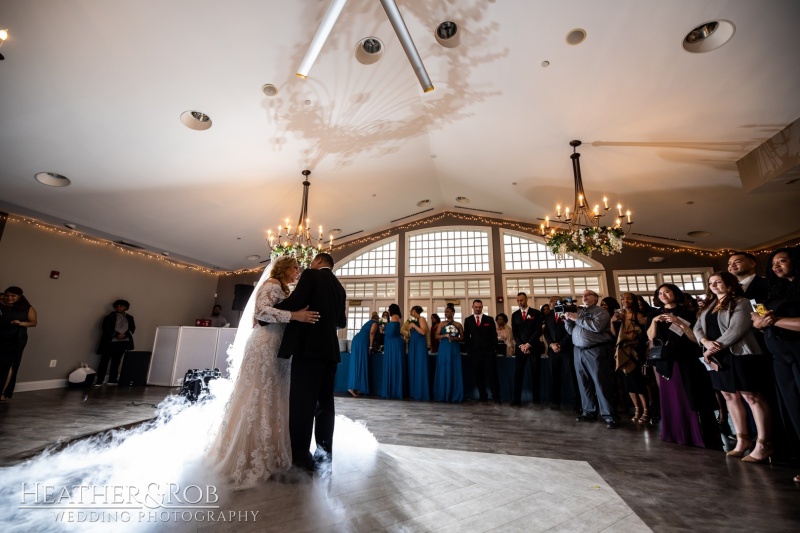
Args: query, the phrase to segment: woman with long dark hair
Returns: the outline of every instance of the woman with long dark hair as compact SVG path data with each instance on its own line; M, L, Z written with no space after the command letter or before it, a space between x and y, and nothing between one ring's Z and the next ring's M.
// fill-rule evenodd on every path
M772 446L770 441L771 421L769 406L763 394L772 383L768 373L768 359L761 354L762 350L752 330L751 314L753 310L750 302L743 297L743 292L736 276L726 271L714 273L708 280L709 287L702 310L694 327L694 334L698 342L704 349L703 356L706 363L716 370L719 386L725 399L737 436L737 446L727 454L732 457L742 457L745 462L763 463L771 460ZM747 415L742 398L749 404L758 434L755 446L748 432ZM745 456L747 450L752 450L749 456Z
M763 329L765 342L769 351L773 357L773 365L780 410L785 427L800 439L800 251L796 248L782 248L772 253L767 262L767 273L768 293L765 305L767 313L762 316L757 313L750 315L756 328ZM800 484L800 475L796 475L793 480ZM800 450L794 450L794 456L800 454Z
M24 296L21 288L13 286L6 289L0 296L0 379L4 385L0 391L0 402L12 397L16 382L17 373L21 362L22 354L28 339L27 330L32 327L36 327L38 320L36 311Z
M411 307L409 323L408 364L409 395L412 399L430 401L430 384L428 374L428 355L427 342L428 326L427 321L423 315L423 308L419 305Z
M714 412L715 402L711 380L705 367L700 361L701 352L696 342L692 327L696 320L695 314L687 311L683 305L685 297L683 291L674 284L664 283L656 289L653 300L661 303L661 307L653 310L648 318L650 324L647 330L648 337L653 345L657 340L664 348L665 358L654 362L659 388L661 411L661 439L668 442L722 450L721 438Z
M617 312L612 311L610 326L612 334L616 337L616 350L615 354L616 370L623 372L625 389L634 405L634 414L630 421L640 424L647 424L650 420L650 415L648 407L648 393L646 377L644 373L647 349L645 329L647 321L647 317L641 314L635 296L629 292L624 292L622 296L622 307Z
M382 397L388 399L402 399L404 391L404 371L405 343L400 333L402 314L398 305L394 303L389 306L389 312L390 318L384 329L384 349Z

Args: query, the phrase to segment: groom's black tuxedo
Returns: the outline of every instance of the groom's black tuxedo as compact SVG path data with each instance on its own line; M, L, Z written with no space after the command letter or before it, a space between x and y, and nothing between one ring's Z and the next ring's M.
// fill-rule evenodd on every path
M467 316L464 321L464 341L473 366L475 381L478 389L480 401L488 401L486 386L486 382L488 378L493 400L498 403L501 401L501 396L497 371L497 333L494 318L482 313L479 325L474 315Z
M313 427L317 447L331 456L335 416L333 393L336 369L340 359L337 329L346 327L346 292L330 268L323 267L319 269L306 269L301 276L294 292L284 301L275 306L280 309L298 311L308 306L309 310L320 312L319 321L315 323L291 322L287 325L278 356L284 358L292 357L289 424L293 463L308 470L313 469L314 463L309 451Z
M542 346L540 340L542 333L543 317L540 311L527 307L524 320L520 309L512 313L511 325L516 345L515 358L515 375L512 405L520 405L524 378L525 365L530 361L530 368L533 403L540 403L540 383ZM529 354L525 354L520 347L525 344L530 344Z

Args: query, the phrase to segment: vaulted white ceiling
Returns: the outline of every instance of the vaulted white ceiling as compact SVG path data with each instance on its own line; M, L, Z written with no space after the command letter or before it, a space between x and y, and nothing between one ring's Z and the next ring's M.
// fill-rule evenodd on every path
M254 253L266 258L265 231L287 217L296 223L302 191L302 169L311 169L310 214L314 226L369 233L422 210L416 203L428 199L435 212L466 207L498 212L491 216L535 222L560 202L572 202L571 141L579 138L584 185L592 204L605 194L633 210L635 232L705 249L757 247L798 232L800 183L767 192L743 193L735 161L800 117L800 1L672 1L396 0L436 90L424 94L378 0L349 0L306 81L294 75L328 6L328 0L138 0L2 0L0 26L9 30L0 66L0 208L136 244L200 264L230 269L256 265L244 258ZM712 52L691 55L680 46L685 35L703 22L725 19L736 29L731 42ZM353 56L358 42L369 35L381 39L386 49L381 60L364 66ZM464 38L457 48L444 48L434 40L434 28L445 19L459 23ZM214 124L206 131L189 130L178 118L187 109L209 114ZM68 188L48 188L33 180L37 172L56 172L73 180ZM576 27L586 30L585 42L568 45L564 37ZM279 93L270 99L260 91L265 83L275 84ZM711 237L692 238L688 231L711 231Z

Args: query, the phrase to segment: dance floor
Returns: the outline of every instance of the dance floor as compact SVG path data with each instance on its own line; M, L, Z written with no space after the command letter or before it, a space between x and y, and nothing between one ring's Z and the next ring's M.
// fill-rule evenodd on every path
M26 510L4 499L0 513L1 530L31 531L27 520L36 518L36 531L287 531L615 531L722 531L734 528L746 531L795 531L800 520L800 489L790 481L795 469L780 465L750 465L715 452L660 442L658 427L627 424L612 432L599 423L576 423L569 409L551 410L544 406L511 407L476 403L450 404L337 397L337 413L366 427L371 435L350 421L338 421L332 471L311 477L295 472L245 491L233 491L207 471L185 472L181 484L214 485L214 504L201 509L203 502L177 513L132 515L126 523L106 523L50 518L51 511L40 508ZM28 468L21 460L46 446L118 426L132 426L153 416L153 405L175 390L160 387L130 388L102 387L87 393L62 389L19 393L0 407L0 464L18 470Z

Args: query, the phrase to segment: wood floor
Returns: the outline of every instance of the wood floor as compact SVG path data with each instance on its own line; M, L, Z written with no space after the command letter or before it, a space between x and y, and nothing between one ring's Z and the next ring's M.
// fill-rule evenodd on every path
M336 399L337 414L364 422L382 447L383 456L401 457L410 464L424 456L430 465L439 463L443 451L479 452L490 455L466 454L459 461L495 463L498 477L532 468L529 501L544 497L550 475L526 458L586 462L599 477L598 488L606 484L615 494L606 507L623 517L596 530L635 531L641 522L655 531L797 531L800 525L800 488L790 480L799 472L787 466L746 464L716 452L661 442L658 427L623 424L618 430L609 430L601 423L576 423L570 409L551 410L543 406L510 407L476 403L444 404L342 397ZM11 401L0 405L0 466L12 465L45 446L153 417L153 405L174 390L160 387L132 388L102 387L88 393L64 389L17 393ZM435 530L425 521L408 528L397 523L368 522L348 515L349 522L331 524L319 530ZM526 520L503 521L492 527L462 526L462 531L481 530L512 531L540 530ZM592 473L553 467L562 480ZM353 473L339 472L333 484L343 483ZM401 508L401 501L390 500L385 506ZM575 530L562 520L560 530ZM209 531L216 530L208 525L193 530ZM624 509L632 510L635 516L624 516ZM421 448L417 454L406 450Z

